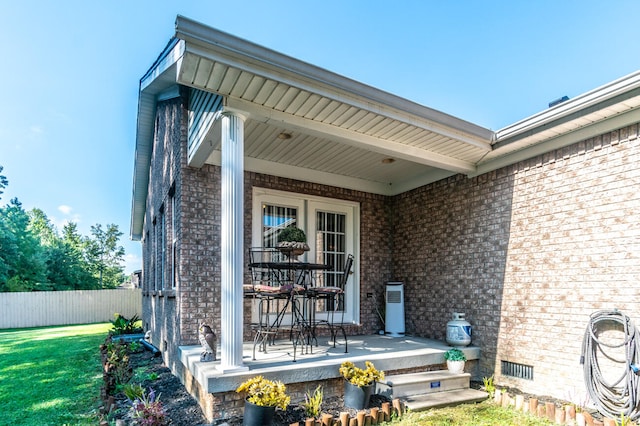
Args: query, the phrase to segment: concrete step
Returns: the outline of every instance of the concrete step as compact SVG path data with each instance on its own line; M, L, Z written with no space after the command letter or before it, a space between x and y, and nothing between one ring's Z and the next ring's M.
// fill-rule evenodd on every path
M466 403L474 403L483 401L488 398L488 393L473 389L459 389L455 390L410 396L401 398L407 408L413 411L422 411L433 408L438 408Z
M379 393L391 398L402 398L407 396L437 393L464 389L468 389L470 384L470 373L453 374L445 370L435 371L396 375L386 377L385 383L379 383L377 388Z

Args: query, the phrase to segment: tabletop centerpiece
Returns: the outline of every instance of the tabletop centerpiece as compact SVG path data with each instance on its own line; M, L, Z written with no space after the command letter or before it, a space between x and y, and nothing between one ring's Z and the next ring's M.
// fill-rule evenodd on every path
M279 231L277 239L278 240L277 249L281 251L285 256L295 258L310 249L306 241L307 241L305 232L301 229L292 225L284 228Z

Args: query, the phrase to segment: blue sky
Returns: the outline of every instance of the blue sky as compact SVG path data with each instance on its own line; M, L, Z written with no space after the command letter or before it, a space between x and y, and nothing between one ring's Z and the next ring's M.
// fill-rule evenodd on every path
M640 69L639 2L578 0L530 1L262 1L227 2L217 1L44 1L23 0L0 4L2 51L0 117L0 163L9 182L0 202L3 206L16 196L27 210L40 207L59 229L67 221L77 221L81 233L88 236L90 225L116 223L124 233L121 242L127 253L126 273L140 267L141 243L128 241L129 231L138 82L173 34L175 17L179 14L294 57L494 130L546 109L549 102L566 95L571 98Z

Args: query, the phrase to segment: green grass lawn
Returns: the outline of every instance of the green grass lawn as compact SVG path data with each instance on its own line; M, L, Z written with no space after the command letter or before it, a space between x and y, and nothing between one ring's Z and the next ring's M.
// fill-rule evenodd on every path
M99 324L7 330L0 330L0 425L56 426L67 425L95 425L99 423L98 407L102 375L99 351L99 345L103 343L111 327L110 323ZM488 402L422 412L408 413L401 419L389 423L406 426L416 425L461 426L517 425L538 426L552 424L530 415L503 408Z
M512 408L504 408L488 401L476 404L464 404L458 406L405 414L402 418L388 423L393 425L404 426L516 426L549 426L555 424L544 419L539 418L529 414L517 411Z
M88 325L0 330L0 425L97 425L99 419L97 410L102 380L99 346L105 339L111 327L110 323Z

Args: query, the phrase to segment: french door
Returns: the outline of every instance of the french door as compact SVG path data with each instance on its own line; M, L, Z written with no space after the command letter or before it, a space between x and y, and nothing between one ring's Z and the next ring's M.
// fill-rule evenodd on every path
M299 258L303 260L331 265L332 269L319 273L316 278L319 285L336 285L341 278L347 255L352 254L358 259L359 237L359 204L321 197L313 197L294 193L254 188L253 193L253 212L252 247L275 247L277 243L277 232L286 226L295 225L305 231L310 250ZM359 316L359 284L358 266L356 261L347 281L344 298L340 300L337 308L345 311L344 320L356 323ZM324 305L320 304L317 307L317 319L324 319L327 314Z

